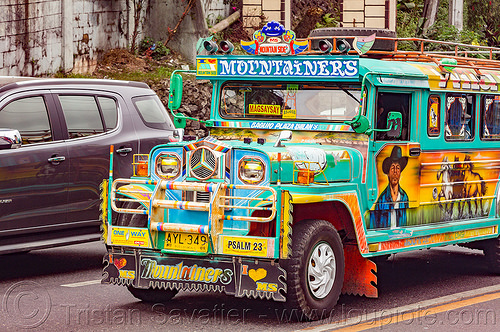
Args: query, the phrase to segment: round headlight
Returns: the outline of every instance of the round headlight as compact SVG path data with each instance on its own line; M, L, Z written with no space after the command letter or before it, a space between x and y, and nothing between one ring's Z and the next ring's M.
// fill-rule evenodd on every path
M156 172L159 177L166 179L172 179L178 176L180 172L180 161L178 157L174 154L161 154L156 160Z
M264 163L260 159L254 158L243 158L239 164L239 177L243 182L253 184L261 182L264 178L265 168Z

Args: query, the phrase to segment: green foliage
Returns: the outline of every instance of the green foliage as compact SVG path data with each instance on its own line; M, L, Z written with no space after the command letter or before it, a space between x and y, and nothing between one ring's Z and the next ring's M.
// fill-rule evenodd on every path
M155 60L159 60L163 57L170 54L170 50L164 45L162 41L156 41L149 37L145 37L141 42L139 46L139 54L149 56Z
M334 27L338 26L338 23L340 19L338 16L337 10L335 14L331 13L327 13L321 17L321 22L316 22L316 28L327 28Z
M497 26L497 33L491 33L491 35L500 36L500 24L492 18L500 17L500 3L493 5L489 1L479 0L464 0L464 27L461 32L455 27L448 24L448 1L439 1L439 7L435 23L424 32L423 26L426 19L423 16L424 0L398 0L397 23L397 36L403 38L421 38L467 44L480 45L487 45L494 46L494 37L489 37L484 28L486 25L486 21L485 17L492 17L491 24ZM452 51L455 47L437 44L426 45L426 50ZM410 42L399 42L398 48L404 50L417 50L419 47L418 43ZM499 46L497 42L495 46Z
M316 23L316 28L333 27L337 27L339 21L338 10L335 10L335 13L328 13L322 16L322 21Z

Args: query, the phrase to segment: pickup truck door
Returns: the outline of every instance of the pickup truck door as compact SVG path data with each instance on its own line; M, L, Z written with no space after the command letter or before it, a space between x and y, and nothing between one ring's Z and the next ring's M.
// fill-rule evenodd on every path
M66 222L69 172L68 152L66 143L61 136L60 119L55 111L53 98L48 92L39 90L35 92L15 94L0 101L0 126L20 130L23 142L21 148L0 150L0 236L12 236L16 235L17 239L24 235L39 233L52 230L49 225ZM2 242L11 240L6 239Z

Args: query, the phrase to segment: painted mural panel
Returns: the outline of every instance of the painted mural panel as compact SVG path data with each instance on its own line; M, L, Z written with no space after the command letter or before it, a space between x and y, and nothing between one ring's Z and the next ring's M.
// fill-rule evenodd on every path
M386 145L380 152L376 158L377 169L378 197L370 212L367 228L388 228L392 229L400 227L408 226L409 220L414 214L408 213L419 206L419 159L414 157L409 157L410 144L404 145Z

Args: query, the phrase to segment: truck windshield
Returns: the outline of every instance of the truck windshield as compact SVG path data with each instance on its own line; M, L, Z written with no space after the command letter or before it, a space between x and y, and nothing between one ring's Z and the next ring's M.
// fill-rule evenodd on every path
M255 83L229 82L222 87L220 105L220 113L223 118L243 118L267 120L288 120L341 121L350 120L359 113L360 85L341 84L329 85L322 83L302 83L298 84L282 83Z

